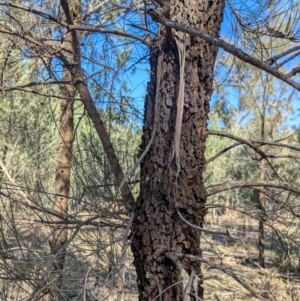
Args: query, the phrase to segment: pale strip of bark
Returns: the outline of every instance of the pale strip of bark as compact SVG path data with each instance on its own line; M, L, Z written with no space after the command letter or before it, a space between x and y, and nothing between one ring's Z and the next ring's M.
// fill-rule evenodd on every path
M180 162L180 142L182 126L182 122L184 107L184 102L185 82L184 73L185 69L186 51L186 41L181 33L175 33L174 36L178 51L179 59L180 75L179 82L179 86L176 104L177 107L174 140L173 159L174 157L177 169L176 173L176 177L178 177L180 172L181 167Z
M255 292L253 288L242 279L239 277L233 272L225 266L223 265L217 264L206 259L202 257L188 254L185 254L177 252L166 252L165 255L170 259L175 256L181 258L185 258L194 260L199 261L205 263L211 267L212 268L217 269L222 271L231 277L239 283L248 291L254 296L259 299L263 301L269 301L269 300L265 298L256 292Z

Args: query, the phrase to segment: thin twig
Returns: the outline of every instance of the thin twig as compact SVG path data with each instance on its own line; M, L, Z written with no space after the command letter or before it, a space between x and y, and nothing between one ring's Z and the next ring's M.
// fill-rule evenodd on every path
M176 209L178 214L181 220L185 222L188 225L192 227L205 233L212 234L214 234L226 236L232 238L230 235L230 234L226 228L226 232L216 231L208 230L201 227L195 225L191 223L185 219L177 208Z
M192 271L189 278L188 282L185 288L184 293L183 301L188 301L189 299L190 291L193 281L194 276L195 278L195 272L193 269Z
M210 43L215 46L219 47L243 61L252 65L274 76L293 87L300 92L300 84L299 84L287 76L287 75L266 63L256 58L251 56L235 46L217 37L210 35L188 25L173 21L168 19L163 16L155 14L149 9L149 13L154 20L163 25L169 28L173 28L180 31L190 34L192 36L196 36Z

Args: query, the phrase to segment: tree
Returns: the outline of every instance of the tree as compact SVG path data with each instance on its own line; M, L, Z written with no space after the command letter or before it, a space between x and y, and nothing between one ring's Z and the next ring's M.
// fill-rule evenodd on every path
M247 66L242 62L234 62L230 59L222 63L232 69L232 73L228 76L225 86L228 85L231 94L237 94L237 99L230 100L229 93L225 96L224 94L216 104L214 109L215 113L219 111L225 130L233 134L241 135L241 132L249 140L258 140L264 142L284 139L291 134L287 119L291 114L293 110L291 104L295 91L290 91L281 83L273 77L264 74L258 69ZM255 156L249 156L249 152L235 152L247 163L242 166L236 166L235 171L227 170L227 176L232 178L232 180L239 180L258 177L260 181L271 181L276 179L277 175L284 177L285 173L280 173L274 174L268 163L272 162L272 166L277 170L280 159L270 159L266 161ZM259 238L258 242L259 260L260 267L265 267L264 258L264 223L263 219L259 219ZM253 195L254 203L261 212L262 217L265 211L265 204L266 197L262 191L253 191ZM260 149L264 152L272 150L263 144ZM283 45L281 51L286 50ZM268 40L264 45L268 45ZM276 41L272 41L276 46ZM215 119L212 115L210 119ZM259 171L257 175L257 167ZM248 172L247 176L244 175Z
M202 279L200 261L215 266L201 257L200 240L200 231L208 231L201 226L207 209L205 205L207 194L203 181L208 113L213 80L214 68L218 47L240 59L274 76L300 91L300 85L292 78L300 71L297 67L287 74L280 71L279 60L291 54L284 62L290 61L300 48L296 46L276 57L270 52L260 57L245 43L242 50L218 37L224 11L224 1L183 2L179 0L134 2L112 1L102 3L82 1L81 14L72 12L73 1L61 0L53 3L42 1L37 9L30 3L0 2L3 14L7 14L10 22L1 22L0 29L2 34L16 40L24 53L39 59L50 58L58 73L63 69L71 75L71 80L65 81L48 72L49 79L34 83L7 86L2 82L1 91L20 89L31 92L30 87L38 85L71 84L77 90L86 112L91 120L100 139L123 202L123 214L128 214L129 222L124 235L125 239L132 225L132 247L138 278L139 300L152 300L158 296L164 300L196 300L203 297ZM92 44L88 36L107 34L106 42L113 46L113 35L123 37L124 43L142 43L150 49L151 82L148 87L145 108L142 149L138 163L143 159L141 166L141 185L139 197L135 200L105 124L93 99L94 94L88 80L96 75L86 76L90 71L87 62L95 62L88 56L94 52L85 49ZM265 34L289 41L295 41L293 24L288 22L287 29L278 31L275 26L280 14L272 7L276 4L269 2L256 5L260 10L260 24L265 30L253 24L230 3L229 6L239 25L251 39L258 39ZM30 15L32 28L25 22L18 21L8 10L25 12ZM257 144L234 137L239 142L246 145L263 158L267 155L260 149L261 141ZM247 284L222 266L218 268L234 278L258 298L265 300ZM210 186L210 195L226 189L233 189L235 185L227 186L223 183ZM271 185L297 193L295 187L281 183ZM155 25L150 23L147 14L161 24L159 34L153 34L157 29ZM64 238L61 245L63 252L71 240ZM58 227L65 226L69 219L64 215ZM257 182L250 185L267 187L266 183ZM64 39L71 43L71 48L65 46ZM121 57L128 57L128 51L123 51ZM106 72L112 68L106 66L104 70L94 72ZM121 70L122 60L118 59L118 66ZM53 256L61 256L58 250ZM132 20L129 27L126 20ZM122 245L126 249L126 239ZM51 29L42 26L46 23ZM275 25L270 28L271 20Z
M60 109L59 135L57 153L57 160L55 178L55 188L56 198L52 209L59 215L53 218L53 220L59 222L63 221L67 217L69 209L69 199L71 180L72 156L72 150L74 138L74 104L75 90L73 85L69 84L62 87L62 97L66 98L61 100ZM68 240L68 230L58 223L58 226L53 229L49 241L51 252L54 256L51 268L53 272L50 291L46 298L46 301L59 301L61 295L60 290L63 283L63 272L66 254L66 250L64 246ZM81 4L80 0L76 0L71 2L70 11L73 16L77 16L80 15L80 8ZM72 82L72 75L70 71L67 67L63 67L63 73L62 80L66 82ZM66 47L66 51L71 51L71 46L69 41L71 40L71 35L69 32L66 36L67 43Z
M152 42L150 63L152 71L151 82L146 99L143 144L142 150L151 142L151 146L141 166L141 189L137 204L133 229L134 234L132 246L137 269L140 300L152 300L163 291L163 300L183 300L185 295L195 300L203 297L203 291L201 287L201 270L198 262L186 259L181 263L181 259L176 258L175 252L200 256L201 252L199 244L200 238L200 232L187 226L178 216L179 211L189 222L201 227L204 218L206 193L203 181L203 172L205 168L205 142L207 135L207 122L209 107L209 102L212 91L212 79L213 69L217 53L216 47L196 37L190 37L177 31L172 31L168 29L161 29L160 35ZM195 28L204 28L207 33L214 37L218 36L222 19L224 1L216 1L212 4L208 1L204 1L195 7L185 6L179 1L169 1L168 19L181 21ZM194 285L186 286L189 279L195 276ZM180 281L181 285L171 286Z
M280 232L280 228L275 222L269 225L271 215L276 215L277 205L288 202L289 196L277 189L259 189L250 184L253 180L269 183L279 181L295 185L297 181L297 177L290 178L293 162L292 158L296 158L298 154L290 150L295 141L293 137L290 121L293 109L291 105L295 91L287 89L284 85L268 75L264 75L260 71L239 64L238 67L240 71L229 76L227 80L231 93L239 95L232 101L226 96L222 97L215 106L210 116L214 123L211 127L209 145L213 144L217 150L211 153L208 162L208 174L214 177L208 182L212 183L221 181L234 185L234 181L239 181L240 185L235 186L235 192L231 193L226 192L223 196L230 200L230 208L258 221L259 226L258 253L258 261L261 266L265 267L264 251L265 247L264 236L264 227ZM257 145L267 157L263 158L241 142L242 137L248 141L262 141ZM283 216L299 203L296 198L290 204L282 207L280 211ZM289 148L273 149L272 143L285 142L280 145ZM236 141L225 148L224 143L230 141L228 138ZM297 213L293 212L292 217L297 219ZM291 224L286 216L286 226ZM227 151L227 157L219 155ZM254 188L250 190L246 188L249 184ZM220 158L217 165L213 159ZM275 191L278 197L274 204ZM293 240L294 245L298 244L297 240ZM225 140L217 141L224 136ZM297 174L297 166L293 171ZM220 127L215 121L219 121Z

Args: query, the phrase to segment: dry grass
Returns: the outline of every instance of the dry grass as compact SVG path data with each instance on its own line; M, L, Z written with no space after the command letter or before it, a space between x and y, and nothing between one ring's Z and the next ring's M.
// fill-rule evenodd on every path
M214 216L208 213L205 227L214 230L219 230L227 228L232 236L240 239L235 242L225 237L214 235L203 235L201 244L205 258L218 264L223 264L252 286L256 292L271 300L283 301L288 300L292 301L300 300L300 279L296 269L299 258L292 254L289 258L279 262L283 254L278 251L278 242L272 234L271 228L266 228L266 250L265 255L267 268L263 269L258 266L257 261L258 256L257 245L257 221L243 218L240 214L229 214L221 216ZM115 279L118 268L118 260L121 250L122 230L106 230L88 226L84 226L70 245L67 254L65 269L65 283L62 289L62 300L72 300L82 301L101 300L118 301ZM236 281L219 270L213 269L204 264L203 268L205 293L205 300L227 301L248 300L257 300ZM134 268L131 263L133 258L128 249L125 264L125 270L124 301L137 301L136 278ZM2 282L2 288L10 289L9 300L21 300L25 294L21 288L27 288L20 283L9 288ZM297 223L291 223L288 230L284 223L277 222L276 227L289 233L297 233ZM27 228L22 226L19 231L26 244L26 235L35 227L39 227L39 225L32 226L32 220ZM1 301L8 300L2 297ZM74 230L69 230L71 235ZM45 269L43 273L48 273Z
M278 246L270 228L266 228L265 240L266 248L265 254L266 268L262 269L258 264L258 252L257 248L258 232L258 222L247 218L243 218L237 214L228 214L217 218L210 215L207 216L207 220L206 227L212 228L216 230L223 227L227 228L232 236L240 239L236 242L232 242L228 239L212 235L203 237L201 245L203 249L203 256L217 263L222 264L234 271L241 278L252 286L255 291L263 296L271 300L284 301L288 300L293 301L300 300L300 278L296 271L298 263L298 258L294 255L281 261L283 253L278 251ZM204 265L204 277L212 277L204 282L205 292L205 300L227 301L250 300L259 300L250 294L239 284L236 281L220 271L212 269ZM285 225L276 224L279 229L287 227Z

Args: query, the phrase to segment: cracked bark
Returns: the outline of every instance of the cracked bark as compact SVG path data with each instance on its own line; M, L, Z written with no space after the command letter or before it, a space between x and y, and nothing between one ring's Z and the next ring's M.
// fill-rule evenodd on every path
M176 103L178 90L180 70L178 52L175 41L164 38L166 34L166 30L162 30L158 40L153 40L150 61L152 72L145 103L145 114L143 134L142 149L146 147L151 137L154 126L155 98L159 101L157 108L158 120L155 136L150 149L141 165L141 189L137 204L133 229L133 237L132 248L138 277L139 301L152 300L162 292L160 299L166 301L183 300L182 273L164 253L169 252L178 252L200 256L200 233L183 223L177 214L176 209L180 210L185 219L196 225L201 226L205 213L206 192L202 176L205 166L205 159L204 155L207 132L206 126L209 108L209 102L212 91L212 79L213 69L217 53L216 47L196 37L190 37L186 49L184 106L180 147L180 174L176 176L176 165L172 159L176 117ZM170 5L170 16L172 20L177 20L206 32L214 36L218 36L224 5L223 0L215 1L187 1L171 0ZM200 263L187 259L183 259L182 264L188 276L194 271L197 276L201 277ZM163 52L162 73L159 90L156 98L156 77L159 43ZM189 300L198 300L203 297L203 289L200 282L196 286L192 285L189 295Z

